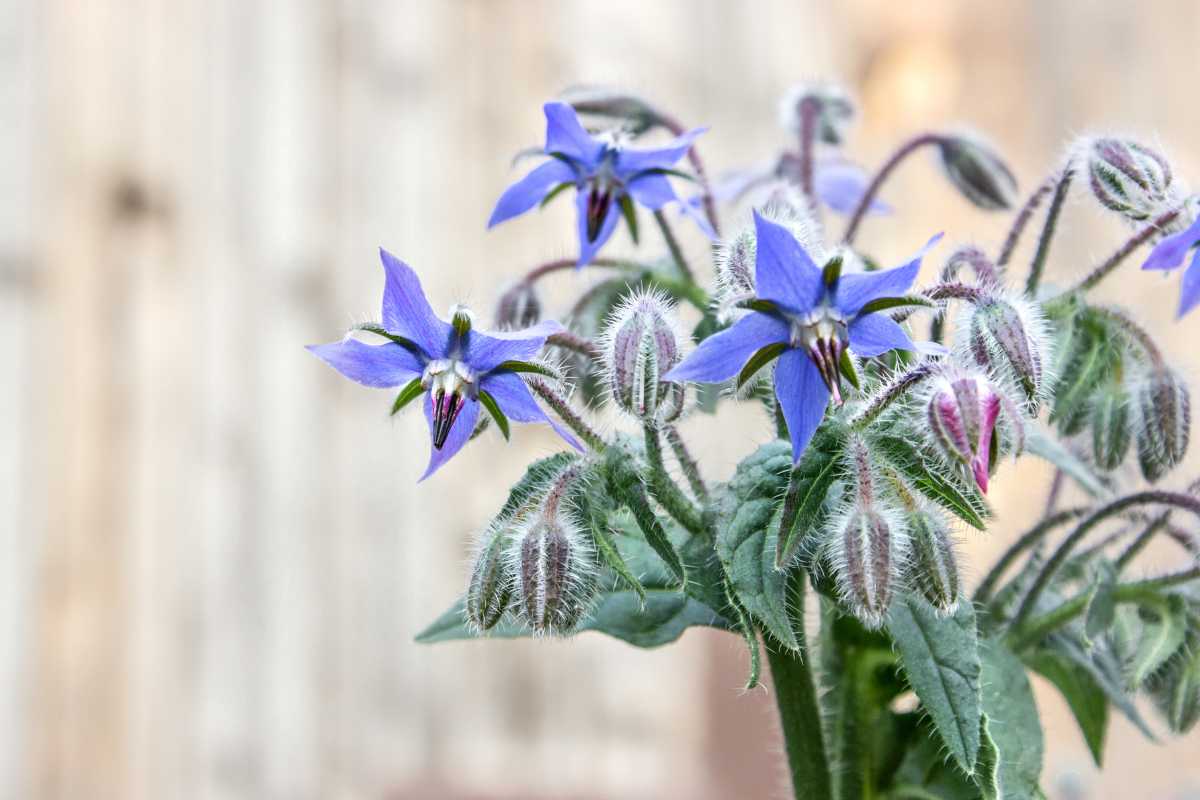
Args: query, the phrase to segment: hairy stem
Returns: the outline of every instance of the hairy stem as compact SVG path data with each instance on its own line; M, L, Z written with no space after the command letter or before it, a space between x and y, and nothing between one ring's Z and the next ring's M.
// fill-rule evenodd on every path
M1149 362L1156 366L1164 366L1165 360L1161 351L1149 333L1119 308L1100 306L1091 306L1092 310L1117 325L1128 338L1142 349Z
M695 276L686 260L676 237L662 210L655 210L654 216L673 259L679 271L689 283L695 283Z
M1149 524L1145 526L1141 533L1135 538L1117 558L1114 563L1118 572L1124 568L1132 559L1138 555L1155 535L1169 524L1170 511L1163 513L1151 520Z
M1063 169L1057 181L1054 193L1038 242L1025 287L1027 293L1033 297L1041 280L1052 241L1057 230L1057 224L1074 176L1074 166L1069 162Z
M1034 546L1054 529L1086 514L1089 510L1086 506L1060 511L1042 520L1010 546L994 564L976 590L973 597L973 602L978 605L987 603L991 598L997 585L1005 572L1021 554Z
M850 219L843 237L843 243L847 245L851 244L868 209L878 193L880 188L887 178L903 160L913 152L926 145L939 144L943 137L932 133L924 133L911 139L896 150L875 175L862 196Z
M1184 208L1180 207L1164 213L1152 221L1128 240L1110 256L1087 275L1070 291L1086 291L1092 289L1098 284L1131 254L1179 216Z
M548 382L540 378L527 378L527 385L545 402L566 425L582 439L585 445L597 452L602 452L607 445L603 438L578 414L564 395L555 387Z
M804 97L799 106L799 120L800 124L799 139L799 179L801 191L812 209L816 209L817 205L814 188L814 154L815 132L820 110L820 101L813 97Z
M596 361L601 361L603 357L602 351L592 340L569 331L564 330L547 337L546 344L563 348L587 356Z
M1053 189L1057 181L1057 175L1052 175L1041 184L1028 199L1015 217L996 262L996 266L1002 270L1009 262L1024 232L1038 207L1044 199Z
M867 406L856 415L850 422L851 427L857 430L863 429L873 421L889 406L909 389L927 378L933 374L933 366L927 364L921 364L898 376L876 393Z
M665 436L684 474L693 493L702 504L707 504L709 500L709 495L707 487L701 476L698 464L691 454L677 428L669 425L665 430Z
M705 214L714 232L719 236L720 232L715 203L704 165L695 145L688 149L687 156L695 172L702 191L702 202ZM656 121L677 136L684 134L686 129L678 121L655 108Z
M673 518L692 533L705 534L706 530L701 512L687 497L667 472L664 460L658 431L653 425L647 424L644 429L646 455L650 470L648 485L652 495Z

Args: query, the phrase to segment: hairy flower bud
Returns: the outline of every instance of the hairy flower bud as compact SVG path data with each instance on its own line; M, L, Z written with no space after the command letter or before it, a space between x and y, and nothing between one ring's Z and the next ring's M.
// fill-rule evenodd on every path
M736 303L755 296L755 274L756 240L753 228L745 227L723 242L717 251L715 259L717 292L719 310L722 315L731 316Z
M1012 207L1016 202L1017 190L1016 178L992 148L976 138L959 135L941 137L938 141L941 163L948 178L969 201L985 210L1004 210Z
M512 330L530 327L541 320L541 303L534 285L526 281L521 281L513 286L504 293L498 302L495 315L495 327L499 330Z
M1091 190L1096 199L1105 207L1132 221L1145 221L1165 210L1173 202L1172 173L1169 163L1156 151L1130 140L1103 137L1085 141L1085 152Z
M927 405L927 418L936 448L949 460L966 466L981 492L986 493L991 469L998 454L999 440L997 425L1002 409L1006 413L1019 439L1022 431L1022 421L1015 405L992 383L982 376L947 370L933 382Z
M1188 733L1200 719L1200 651L1193 640L1195 636L1190 636L1187 644L1150 682L1150 693L1163 714L1171 731L1177 734Z
M1034 412L1040 404L1046 381L1046 352L1049 342L1043 318L1031 305L1017 298L994 297L975 306L966 327L969 351L976 364L990 371L997 372L1012 380L1025 393L1028 408Z
M481 631L489 630L501 620L511 601L513 590L513 576L505 554L514 532L508 525L494 525L484 532L479 542L469 580L465 598L465 608L468 621L471 625Z
M618 408L644 423L667 422L677 419L683 409L686 389L683 383L663 382L660 377L680 362L681 355L673 304L663 295L653 292L633 294L613 313L603 334L605 358L610 393Z
M924 508L906 515L910 552L907 572L911 583L940 613L951 614L956 609L960 595L960 581L953 540L947 522L936 512Z
M1190 431L1190 396L1186 385L1180 377L1164 365L1153 368L1132 392L1138 425L1137 438L1139 461L1143 475L1152 482L1157 480L1181 461L1187 449Z
M857 113L856 105L847 92L839 86L829 84L798 85L787 92L780 104L780 121L784 128L797 135L801 134L806 114L815 114L815 135L820 141L834 145L843 144L847 132Z
M537 517L515 541L509 557L515 565L516 604L522 616L537 634L569 634L583 617L594 592L595 574L594 559L585 539L574 525L557 514L545 514Z
M1102 387L1092 400L1090 411L1090 421L1093 437L1093 455L1097 466L1106 471L1115 470L1124 460L1132 440L1132 429L1129 411L1129 397L1121 384L1111 380L1107 385Z

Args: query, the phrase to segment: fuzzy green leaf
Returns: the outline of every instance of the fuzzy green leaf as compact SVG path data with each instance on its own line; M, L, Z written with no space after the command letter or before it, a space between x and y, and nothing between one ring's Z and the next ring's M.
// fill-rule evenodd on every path
M1023 665L1012 652L996 641L981 642L979 650L981 665L982 709L989 719L988 729L998 757L999 798L1031 798L1036 796L1042 766L1043 750L1043 735L1036 705Z
M973 485L968 485L957 476L948 474L941 466L925 458L916 448L913 443L899 436L883 435L873 440L878 452L916 489L929 499L957 516L968 524L980 530L985 530L985 519L991 516L991 511L983 497Z
M1088 671L1081 669L1061 652L1051 649L1039 649L1026 655L1025 660L1030 667L1051 682L1059 691L1067 702L1077 722L1097 766L1102 766L1103 751L1108 725L1108 700L1106 694Z
M775 568L780 569L790 563L804 541L821 526L826 516L826 500L834 483L841 473L846 430L837 424L826 423L819 429L801 458L789 475L776 537Z
M1141 686L1147 678L1167 662L1184 644L1187 632L1187 610L1185 600L1180 595L1170 595L1153 603L1145 602L1139 606L1140 616L1143 621L1142 631L1129 672L1129 685L1131 690Z

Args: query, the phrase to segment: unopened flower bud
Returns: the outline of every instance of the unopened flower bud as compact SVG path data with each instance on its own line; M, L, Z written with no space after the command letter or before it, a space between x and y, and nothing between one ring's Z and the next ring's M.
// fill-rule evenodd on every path
M930 395L927 407L928 420L938 449L950 460L967 466L981 492L987 493L989 475L994 455L993 450L998 444L996 425L1005 400L992 384L981 376L948 374L938 378Z
M1102 205L1132 221L1144 221L1164 211L1173 201L1172 172L1169 164L1159 153L1136 142L1112 137L1087 140L1085 149L1091 192Z
M1188 733L1200 719L1200 651L1189 636L1188 645L1151 680L1149 689L1151 695L1162 712L1171 731L1177 734Z
M755 296L755 274L756 240L753 228L744 227L733 236L722 243L715 257L717 292L722 313L730 311L735 303Z
M491 526L481 537L470 576L465 598L466 615L470 624L481 631L489 630L499 622L510 604L513 591L513 576L505 554L512 535L511 527L503 524Z
M517 330L530 327L541 320L541 303L534 285L526 281L522 281L513 286L502 295L497 305L495 316L495 327L499 330Z
M938 143L942 166L948 178L970 202L985 210L1006 210L1016 203L1017 185L1014 175L990 146L973 137L957 135L940 137Z
M1093 437L1093 453L1095 462L1098 467L1107 471L1115 470L1124 460L1132 440L1132 428L1130 419L1128 395L1119 382L1111 381L1107 385L1101 388L1092 400L1090 411L1090 421Z
M1137 439L1139 460L1143 475L1151 482L1156 481L1181 461L1187 449L1190 431L1190 397L1186 384L1171 370L1163 366L1153 368L1148 376L1132 391L1138 423Z
M515 549L517 608L536 634L560 634L572 631L585 613L594 590L594 566L591 553L577 529L556 514L538 516L516 541Z
M906 516L910 550L908 572L911 583L940 613L951 614L957 606L960 594L960 581L953 540L948 525L939 513L924 509L920 509Z
M852 482L854 486L852 505L838 524L834 559L841 598L864 625L874 629L881 624L891 601L899 565L903 532L891 520L895 515L881 500L876 490L872 461L865 441L855 436L848 446Z
M805 116L809 114L815 115L815 134L820 141L834 145L842 144L857 112L855 103L845 90L833 84L803 85L793 87L781 100L780 115L781 124L792 133L801 135Z
M681 358L679 338L675 328L674 307L666 297L654 292L633 294L615 311L604 332L605 358L610 393L618 408L639 420L648 423L674 421L683 410L686 388L683 383L663 382L660 377L678 364Z
M1027 302L1014 298L995 297L979 304L973 309L967 328L971 356L980 367L998 372L1013 380L1024 393L1030 411L1036 410L1041 401L1045 385L1045 364L1048 341L1044 320Z

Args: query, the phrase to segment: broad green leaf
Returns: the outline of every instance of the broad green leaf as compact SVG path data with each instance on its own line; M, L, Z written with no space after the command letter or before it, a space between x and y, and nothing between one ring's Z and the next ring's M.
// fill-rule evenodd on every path
M1043 754L1043 735L1037 709L1024 667L1018 658L998 641L989 640L980 643L982 708L989 720L988 729L998 757L999 797L1021 799L1035 797L1038 790Z
M900 472L911 485L925 496L979 530L985 530L985 519L991 515L991 511L983 497L973 485L968 485L959 477L947 474L944 467L924 457L911 442L898 436L884 434L874 440L878 452L883 455L892 466Z
M981 791L983 800L1004 800L1001 784L999 751L990 730L990 721L988 715L983 713L980 720L980 749L974 778Z
M1106 485L1093 468L1071 453L1059 443L1057 439L1040 425L1030 424L1027 428L1025 446L1027 452L1039 457L1057 467L1090 495L1096 497L1108 494Z
M1051 682L1059 691L1067 702L1077 722L1097 766L1101 766L1108 723L1108 697L1089 671L1081 668L1058 650L1041 648L1026 655L1025 660L1030 667Z
M898 647L905 676L933 722L948 751L958 765L968 774L973 771L979 749L980 713L980 665L973 608L970 603L961 603L953 616L941 616L922 598L906 594L893 602L887 621L887 628Z
M1112 633L1097 642L1087 642L1082 635L1067 629L1045 639L1041 649L1049 650L1072 665L1073 669L1086 674L1104 694L1110 704L1119 711L1149 739L1153 741L1156 737L1137 708L1126 689L1122 659L1113 650ZM1118 608L1117 620L1123 616Z
M801 545L811 533L818 529L825 518L826 500L835 481L839 477L845 440L845 428L828 422L818 430L798 463L790 472L780 520L777 537L774 566L779 569L790 563Z
M1145 603L1139 606L1140 616L1143 621L1142 632L1130 668L1129 684L1131 689L1141 686L1147 678L1167 662L1185 643L1187 631L1187 612L1185 600L1180 595L1170 595L1153 603Z

